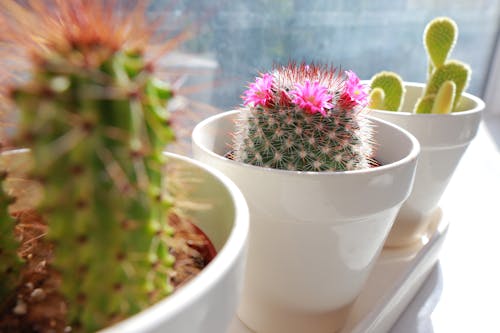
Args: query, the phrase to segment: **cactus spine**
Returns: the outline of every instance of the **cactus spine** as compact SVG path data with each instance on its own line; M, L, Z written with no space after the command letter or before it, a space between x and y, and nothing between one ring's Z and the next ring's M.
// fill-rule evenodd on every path
M328 67L315 65L291 65L276 68L273 72L261 75L244 94L245 106L241 110L241 116L237 123L237 128L234 141L234 155L236 160L254 165L287 170L310 171L341 171L361 169L369 167L373 151L370 126L362 110L366 102L367 93L353 72L347 72L343 75Z
M52 266L61 274L61 290L69 304L69 321L75 331L92 332L130 315L172 292L168 277L174 260L168 249L168 242L173 231L167 226L167 213L172 204L163 191L164 146L174 138L165 107L172 94L169 88L154 77L151 66L145 59L146 46L142 42L149 39L145 20L141 26L140 13L135 12L128 17L112 12L105 2L76 0L54 4L44 2L37 6L47 17L33 25L38 29L46 23L46 31L35 31L19 18L33 17L32 8L20 6L13 1L5 2L14 14L10 29L24 40L34 36L25 46L31 57L32 71L29 82L15 87L11 95L22 117L17 143L31 149L35 162L32 175L44 188L44 199L38 209L48 225L48 239L55 244ZM138 4L136 10L147 8Z
M429 61L428 68L428 80L423 94L414 107L413 113L449 113L455 111L458 103L469 82L471 70L469 66L462 62L455 60L447 60L456 42L458 34L458 29L456 23L448 17L439 17L431 21L426 27L423 37L424 45L427 52ZM386 72L381 72L372 78L372 85L373 90L370 99L370 107L384 110L395 111L399 110L401 105L389 104L380 102L381 94L378 88L382 89L386 96L390 95L393 90L399 91L402 86L402 82L398 75L392 72L390 77ZM380 82L382 78L385 80L383 85Z

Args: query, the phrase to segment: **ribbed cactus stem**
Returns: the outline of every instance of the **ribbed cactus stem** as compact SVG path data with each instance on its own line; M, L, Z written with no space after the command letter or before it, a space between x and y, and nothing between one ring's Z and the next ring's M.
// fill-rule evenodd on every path
M32 82L13 92L22 116L20 142L31 149L35 158L34 175L42 184L45 192L44 199L39 209L49 226L49 239L55 243L53 265L61 273L63 293L68 301L71 322L76 329L91 332L134 313L172 292L168 277L174 260L168 249L168 240L172 232L167 225L167 214L171 204L162 191L164 159L163 148L173 137L165 107L172 92L152 76L140 53L117 51L109 54L98 67L89 69L59 55L44 60L36 69Z
M22 263L18 254L19 242L15 235L14 229L16 221L9 213L8 207L15 200L5 192L4 184L7 176L7 171L0 171L0 301L11 294L17 284L18 277L18 273L21 267Z
M399 111L403 102L405 91L403 82L399 75L393 72L383 71L372 77L371 82L372 93L370 97L370 108L392 111ZM382 103L375 100L381 98L380 93L376 92L378 88L384 91ZM378 107L372 107L371 103L377 103Z

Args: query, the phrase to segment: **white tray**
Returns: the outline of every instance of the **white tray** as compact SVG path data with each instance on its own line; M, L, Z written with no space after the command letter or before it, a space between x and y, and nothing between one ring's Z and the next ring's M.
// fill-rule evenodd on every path
M448 228L448 222L439 208L434 215L426 236L422 238L421 242L410 248L398 249L384 249L381 254L365 287L355 303L342 333L387 333L422 285L434 265L438 259L438 255L444 241ZM236 316L226 333L253 333Z

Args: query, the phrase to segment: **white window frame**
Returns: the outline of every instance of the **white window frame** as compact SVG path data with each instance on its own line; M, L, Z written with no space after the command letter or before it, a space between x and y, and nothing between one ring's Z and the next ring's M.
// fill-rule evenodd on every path
M484 95L484 100L486 104L486 111L491 114L495 114L500 115L500 33L497 39L496 48L493 55L490 66L490 71L488 76L487 83Z

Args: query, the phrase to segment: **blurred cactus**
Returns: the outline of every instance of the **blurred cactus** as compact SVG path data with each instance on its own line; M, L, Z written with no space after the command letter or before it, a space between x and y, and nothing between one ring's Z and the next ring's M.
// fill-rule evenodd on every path
M244 102L234 139L234 156L237 161L254 165L280 169L304 171L341 171L369 168L373 152L372 131L363 109L366 104L367 93L365 88L354 73L350 71L342 73L326 66L299 64L292 63L286 66L278 67L270 73L263 74L253 82L243 96Z
M401 78L394 72L383 71L375 75L371 80L371 85L372 91L370 94L370 99L369 107L373 109L379 109L391 111L399 111L403 102L405 90Z
M431 112L433 108L435 97L433 96L427 96L420 98L414 108L414 113L422 113L420 114L427 113L431 113Z
M14 290L18 276L19 269L22 263L19 256L17 254L19 243L15 236L15 219L9 214L8 207L14 199L5 192L4 185L7 176L7 172L5 170L0 172L0 300L6 298Z
M31 176L43 185L44 198L38 210L48 225L48 238L54 245L53 267L61 274L61 291L68 302L69 321L74 331L92 332L135 313L172 292L169 277L174 258L169 252L168 243L173 231L167 224L167 216L173 202L164 192L164 148L173 138L166 107L172 93L168 85L155 78L152 65L145 57L151 32L145 17L146 1L138 1L127 15L113 11L113 5L97 0L43 1L33 6L7 0L2 4L8 25L6 38L15 47L20 47L28 54L31 73L27 82L13 86L10 95L20 114L20 127L16 143L31 150L35 160ZM12 222L5 214L5 197L2 191L0 242L4 254L15 255ZM0 268L4 271L9 262L2 258Z
M414 107L413 113L448 113L456 111L457 106L463 93L467 87L470 77L471 70L469 66L457 60L447 60L456 42L458 35L458 29L456 23L448 17L440 17L430 21L424 32L423 40L425 48L428 54L429 61L428 68L428 81L423 94ZM379 105L380 93L377 92L375 97L371 97L370 107L379 109L396 111L385 104ZM372 79L372 88L380 87L380 84L374 80L385 72L375 75ZM382 87L386 96L389 92Z

